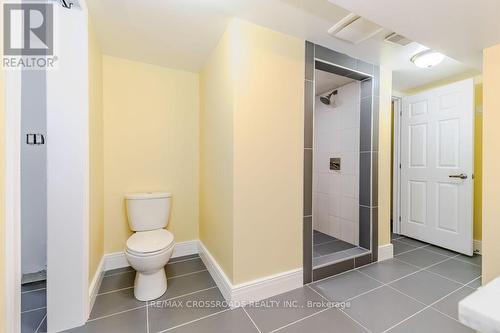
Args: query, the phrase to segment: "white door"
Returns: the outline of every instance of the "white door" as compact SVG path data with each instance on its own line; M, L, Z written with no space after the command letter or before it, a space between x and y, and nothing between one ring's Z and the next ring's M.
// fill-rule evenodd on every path
M403 98L403 105L401 121L401 234L468 255L472 255L473 247L473 143L474 91L473 80L470 79Z

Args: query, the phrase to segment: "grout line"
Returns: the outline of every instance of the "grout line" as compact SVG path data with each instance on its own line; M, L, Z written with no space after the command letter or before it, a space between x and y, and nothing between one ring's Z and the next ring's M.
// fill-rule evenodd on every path
M145 307L147 308L151 306L150 304L149 306L147 301L146 304L141 306L114 313L99 317L91 319L90 319L86 322L90 322L93 321L110 317L116 315L120 314L139 309ZM187 296L208 290L213 289L218 287L216 286L215 286L207 288L188 293L184 294L174 297L165 299L160 301L167 301L177 299L182 297ZM146 310L148 314L148 310L146 309Z
M98 296L105 295L121 291L127 290L135 287L132 285L133 286L121 288L108 291L100 293L98 293L97 292L96 297Z
M207 271L206 267L205 269L201 270L188 273L178 275L167 278L167 280L173 279L181 277L183 277L199 273Z
M106 275L103 276L103 279L114 276L125 274L133 272L135 272L135 271L132 267L130 270L118 272Z
M426 268L422 268L412 264L408 264L395 258L393 259L397 261L408 265L418 269L416 271L403 276L391 281L387 282L388 283L379 280L373 277L366 273L365 273L358 269L359 272L376 281L385 285L387 285L395 282L410 276L416 274L425 270L426 272ZM446 261L452 258L447 258L432 265L427 267L428 268ZM453 280L447 279L451 281ZM459 283L462 285L464 284ZM455 282L457 281L452 281Z
M197 257L188 258L180 260L178 260L171 262L169 262L165 265L169 266L167 265L172 265L183 262L194 260L201 259L199 256L195 256Z
M425 303L389 285L401 279L405 278L409 276L425 270L426 269L420 269L417 271L412 273L395 280L388 283L385 283L374 278L365 273L360 271L364 275L382 284L382 285L365 292L356 296L350 298L345 301L349 302L366 294L386 286L399 293L415 301L424 306L423 308L407 318L400 322L392 326L383 332L388 331L396 326L431 307L438 312L445 316L458 322L455 318L449 316L434 308L433 306L445 298L458 291L467 287L468 286L461 283L459 287L428 305ZM369 331L369 330L349 315L344 310L340 309L343 313L358 324L364 328ZM325 299L329 300L313 288L308 285L309 288ZM452 258L448 258L444 260L435 264L435 265L448 260ZM457 282L449 279L448 280L455 282Z
M413 247L410 250L404 251L394 255L394 257L413 251L417 250L418 249L422 249L428 246L429 245L419 246L421 247L416 247L407 243L406 243L396 240L396 243L401 243L408 246ZM395 244L391 242L391 244L392 244L394 245Z
M96 294L96 296L104 295L108 294L125 290L129 289L134 288L133 284L132 286L116 289L105 292L99 293ZM190 275L199 273L207 271L207 269L202 270L179 275L167 278L167 280L175 279L175 278L188 276ZM119 273L115 275L122 274L124 273Z
M393 290L398 293L407 297L418 303L419 303L425 307L429 306L425 303L424 302L417 299L412 296L409 295L405 293L400 290L397 289L390 285L387 285L387 287ZM457 289L453 290L453 292L454 292L462 287L458 287Z
M421 247L430 245L431 244L420 241L419 240L405 237L397 240L399 242L416 247ZM418 244L420 245L417 245L415 245L415 241ZM425 245L421 245L419 244L423 244Z
M384 331L382 332L384 333L398 326L404 322L430 308L431 308L444 315L445 315L433 307L433 306L449 296L462 288L459 288L445 295L437 300L426 306L422 309L418 311L414 314L410 316L398 323L390 327ZM458 322L460 322L453 318L452 319ZM450 317L446 315L447 317L452 318Z
M46 320L47 314L45 314L45 315L40 322L36 329L34 333L38 333L39 330L45 320Z
M328 310L329 310L329 308L325 308L314 313L299 319L285 325L277 328L269 332L270 333L276 332L288 327L289 327L302 321L308 319Z
M104 275L103 276L103 278L124 274L132 272L136 272L135 271L131 266L127 266L131 269L124 271L118 272L106 275ZM178 260L173 262L169 262L165 265L167 266L170 265L174 265L178 263L194 260L199 259L201 258L198 255L197 257L182 259L184 260ZM104 274L107 272L105 271L104 271ZM46 289L44 288L43 288L41 289ZM27 291L25 292L30 292L28 291Z
M103 316L91 319L90 319L86 322L91 322L111 317L116 315L125 313L140 309L147 307L146 305L141 305L141 306L121 311Z
M435 305L443 299L438 300L440 301L434 303L431 305L430 306L431 309L434 310L439 313L459 323L463 325L460 321L453 317L443 312L442 312L438 309L433 306ZM462 289L465 289L463 288L459 288L459 289L454 292L454 293ZM446 297L450 296L450 294L446 296Z
M47 289L45 288L41 288L37 289L30 290L24 291L22 291L21 294L24 294L38 291L45 290Z
M461 262L469 264L474 266L481 267L483 266L481 265L475 264L462 259L460 259L460 255L459 254L456 258L455 256L455 260L461 261Z
M450 278L433 271L429 270L428 269L428 268L432 268L433 266L438 265L447 261L451 259L453 259L453 257L448 257L447 259L443 260L431 265L427 266L423 268L404 261L397 258L393 258L396 260L414 267L419 268L419 269L416 273L423 271L430 273L455 283L461 284L459 285L464 286L473 281L477 279L477 278L465 284L461 282ZM401 279L398 279L391 282L390 283L400 280Z
M444 256L450 258L454 258L459 256L461 254L456 253L453 255L449 255L441 253L438 251L434 249L430 246L429 247L430 243L429 245L423 247L423 249L429 252L430 252Z
M404 262L406 261L400 260L399 258L395 258L393 259L402 263L404 263L408 265L419 269L420 270L424 270L433 267L451 259L453 259L453 257L443 257L446 259L443 259L437 262L432 264L425 267L421 267L410 263Z
M226 312L232 309L228 308L202 317L201 317L197 319L186 322L169 328L158 332L156 333L161 333L169 331L186 325L191 324L198 321Z
M426 269L425 271L426 271L432 274L436 275L440 277L448 280L452 282L460 284L462 286L466 286L467 283L465 283L465 284L459 281L454 280L450 278L440 274Z
M350 316L345 310L341 309L340 310L341 312L354 322L361 327L367 331L367 332L371 333L372 331L370 330L359 322L359 321Z
M149 307L148 303L150 302L146 301L146 333L150 333L149 320Z
M400 322L392 326L383 332L386 332L397 326L403 322L424 311L427 309L432 307L432 309L458 322L455 318L449 316L434 308L433 306L445 298L458 291L467 287L468 286L458 282L447 278L438 274L436 274L448 280L459 284L460 286L449 293L429 304L429 305L389 285L397 281L420 272L425 271L430 273L434 272L427 271L424 267L422 269L395 280L388 283L384 283L374 278L363 272L359 272L370 278L384 284L378 288L376 288L348 300L349 301L356 298L360 297L362 295L385 286L386 286L399 293L425 306L424 308ZM429 266L430 267L437 265L445 261L452 259L454 257L448 258L433 265Z
M136 272L131 266L127 266L131 269L124 271L118 272L106 275L103 276L103 278L124 274L132 272ZM172 262L168 262L166 265L166 266L173 265L184 262L194 260L200 259L199 255L198 257L189 258Z
M480 287L482 286L481 279L482 279L482 275L479 276L479 277L466 284L466 286L472 289L476 290L478 289L471 286L469 285L471 284L477 280L480 280Z
M433 264L423 268L403 261L395 257L394 260L408 265L417 268L418 270L414 272L387 283L378 280L363 272L358 268L354 270L359 272L371 279L383 284L380 286L372 289L361 294L348 299L345 301L350 301L375 290L386 286L403 295L425 306L420 310L398 323L390 327L383 332L386 332L424 311L430 308L447 317L458 322L455 318L449 316L434 308L433 305L434 305L452 294L464 288L472 288L467 286L481 277L481 276L465 284L446 277L434 272L427 270L427 269L440 264L446 261L459 257L459 254L448 256L442 254L429 248L427 251L443 256L444 259ZM423 271L436 275L458 284L461 286L428 305L404 293L388 284L391 284L397 281ZM369 331L369 330L347 314L344 310L340 309L345 315L365 329ZM313 288L312 289L311 283L306 285L323 298L327 300L325 297ZM408 252L427 247L428 245L418 247L411 250L400 253L398 255ZM331 277L326 277L329 279L351 271L350 270ZM364 266L363 267L378 263L374 262ZM405 243L407 245L412 246L412 245ZM319 282L321 280L313 282Z
M46 309L46 306L38 308L36 308L23 311L21 311L21 314L29 313L32 312L44 309Z
M169 301L173 300L187 296L188 296L201 292L209 290L216 288L218 288L217 286L213 286L213 287L206 288L184 294L177 296L160 300L158 300L158 302ZM149 306L152 307L152 305Z
M371 331L363 325L353 318L347 313L343 310L344 309L339 308L340 311L350 319L368 332L372 333L371 332ZM329 302L331 302L330 300L320 293L313 288L309 286L308 287L325 300ZM350 300L347 300L344 302L348 302Z
M246 315L250 320L253 324L255 328L256 328L259 333L261 333L261 331L258 327L254 321L251 317L246 310L244 306L241 307Z

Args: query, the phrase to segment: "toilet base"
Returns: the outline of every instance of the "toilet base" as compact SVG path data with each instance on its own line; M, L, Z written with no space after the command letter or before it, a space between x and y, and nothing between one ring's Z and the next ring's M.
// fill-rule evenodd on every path
M134 287L134 295L137 300L144 301L150 301L158 298L164 294L167 289L167 280L166 276L165 271L162 266L162 268L155 272L147 273L136 272Z

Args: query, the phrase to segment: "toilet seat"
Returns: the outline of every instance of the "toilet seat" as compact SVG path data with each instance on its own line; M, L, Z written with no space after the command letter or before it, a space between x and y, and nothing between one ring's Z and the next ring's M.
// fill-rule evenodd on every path
M126 244L127 252L134 255L140 256L144 256L153 255L170 249L174 244L174 237L172 233L164 229L159 229L155 230L136 232L127 240Z

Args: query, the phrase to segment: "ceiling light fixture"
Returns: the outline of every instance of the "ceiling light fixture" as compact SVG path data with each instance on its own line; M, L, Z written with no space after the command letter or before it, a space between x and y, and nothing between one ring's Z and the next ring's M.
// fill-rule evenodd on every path
M443 61L445 57L446 56L434 50L425 50L416 54L411 58L411 62L415 64L417 67L424 68L429 68L433 67L437 65Z

